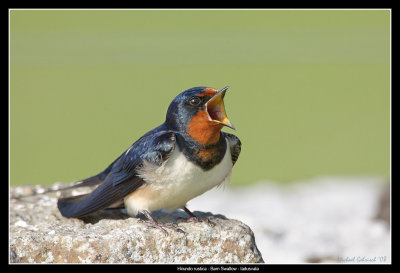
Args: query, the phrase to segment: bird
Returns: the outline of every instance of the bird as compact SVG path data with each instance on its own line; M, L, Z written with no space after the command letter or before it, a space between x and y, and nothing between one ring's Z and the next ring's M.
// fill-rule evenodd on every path
M146 217L149 224L160 229L167 234L166 228L173 228L172 225L163 224L156 221L151 215L151 211L162 209L171 212L176 209L182 209L190 216L186 220L200 221L187 207L187 202L213 188L230 180L232 169L238 159L241 149L241 142L237 136L222 131L223 126L236 130L228 118L225 110L224 97L229 85L219 90L211 87L200 86L188 89L177 95L170 104L167 111L165 122L145 134L135 142L104 170L98 174L77 182L68 188L99 185L90 193L71 197L58 198L57 205L60 212L65 218L80 218L104 209L124 207L128 215L135 217L140 213Z

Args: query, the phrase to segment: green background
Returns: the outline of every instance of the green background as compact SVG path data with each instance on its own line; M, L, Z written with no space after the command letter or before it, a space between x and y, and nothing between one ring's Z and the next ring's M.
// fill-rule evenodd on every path
M143 134L162 123L169 103L180 92L194 86L208 86L218 88L230 85L225 101L228 117L238 130L224 129L239 136L242 141L242 152L233 173L232 184L236 185L265 180L284 182L321 175L390 175L390 10L10 10L10 185L31 184L51 184L57 181L70 182L85 178L101 171Z

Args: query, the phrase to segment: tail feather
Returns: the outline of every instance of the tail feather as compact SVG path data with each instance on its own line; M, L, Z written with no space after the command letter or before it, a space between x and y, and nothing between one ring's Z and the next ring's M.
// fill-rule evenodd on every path
M113 162L102 172L98 174L82 180L74 183L73 185L63 188L55 190L49 190L45 192L44 193L67 190L82 187L86 187L94 186L100 184L106 180L110 174L112 168L117 161L123 154L120 156Z
M74 184L70 186L56 190L53 191L55 191L66 190L83 187L89 187L94 186L100 184L105 180L106 176L104 177L103 178L103 173L96 175L85 179L77 182Z
M75 196L71 197L63 198L58 199L57 205L59 210L63 216L68 218L73 217L75 209L76 206L73 206L84 200L89 194L84 194L82 195Z

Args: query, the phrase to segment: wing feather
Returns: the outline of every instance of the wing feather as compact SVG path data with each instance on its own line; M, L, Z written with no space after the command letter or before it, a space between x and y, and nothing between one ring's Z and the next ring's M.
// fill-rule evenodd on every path
M240 139L236 136L225 132L223 133L228 141L230 148L232 160L233 165L235 164L238 159L239 156L241 151L241 143Z
M73 217L78 218L108 207L123 199L127 195L131 193L141 186L146 182L138 176L138 170L143 166L143 162L147 161L160 166L164 161L168 159L175 147L175 134L171 131L165 130L165 127L160 126L145 135L137 141L105 170L101 175L107 171L104 181L91 193L82 197L68 198L62 198L58 200L58 207L62 215L66 217ZM95 178L100 179L101 177Z

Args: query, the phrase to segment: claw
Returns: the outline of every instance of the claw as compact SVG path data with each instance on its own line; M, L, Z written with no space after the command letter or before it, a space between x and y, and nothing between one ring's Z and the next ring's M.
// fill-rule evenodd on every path
M183 207L183 209L188 215L189 213L189 218L184 218L180 217L180 219L182 219L186 222L197 222L195 223L203 222L207 222L208 225L212 227L216 226L216 224L209 219L212 217L208 216L204 218L199 218L193 214L190 210L185 207Z
M166 229L166 228L171 229L177 232L183 233L187 233L186 232L179 228L177 224L173 223L168 223L162 224L164 223L158 223L151 215L149 211L145 210L142 211L142 212L148 219L149 220L145 220L139 219L139 222L144 223L145 223L151 227L160 229L164 234L167 237L169 235Z
M184 234L187 233L180 228L178 226L176 223L167 223L162 226L164 226L171 229L176 230L174 231L179 232Z
M196 223L205 222L210 226L213 227L217 225L209 219L211 218L209 217L201 218L190 216L192 217L186 218L180 218L185 222L192 222Z

